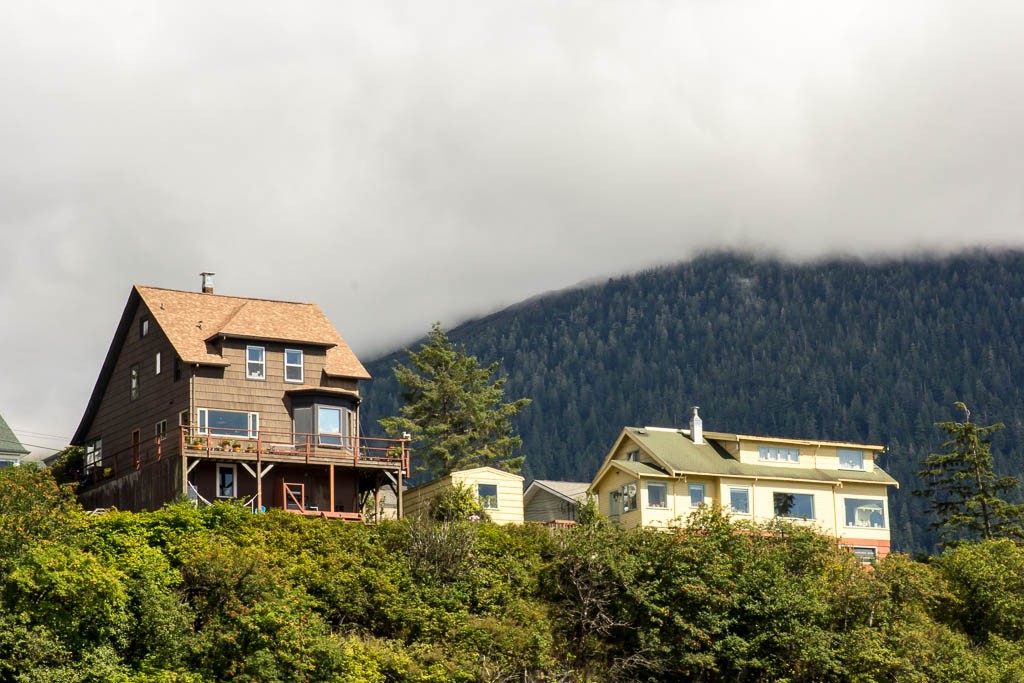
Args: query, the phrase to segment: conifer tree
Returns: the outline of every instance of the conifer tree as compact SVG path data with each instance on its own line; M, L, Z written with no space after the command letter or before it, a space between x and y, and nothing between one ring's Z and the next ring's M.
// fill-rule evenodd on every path
M1019 481L1013 476L999 476L994 472L989 435L1005 427L1002 423L980 426L970 420L970 411L963 402L955 402L955 407L966 414L963 422L940 422L935 425L950 437L942 446L949 452L932 454L921 461L924 468L917 473L925 482L925 487L912 493L930 498L929 509L939 518L931 526L938 529L944 542L948 543L969 538L982 538L988 540L1001 537L1024 538L1024 505L1010 503L999 497L1017 488Z
M509 402L504 401L505 378L493 378L501 361L482 368L477 359L452 343L439 323L435 322L425 343L416 351L408 351L410 365L396 363L393 373L401 386L402 405L398 416L381 418L379 422L390 435L411 434L419 470L439 477L468 467L489 466L515 473L521 469L524 457L513 457L513 451L521 445L521 440L512 430L511 419L530 403L530 399L522 398Z

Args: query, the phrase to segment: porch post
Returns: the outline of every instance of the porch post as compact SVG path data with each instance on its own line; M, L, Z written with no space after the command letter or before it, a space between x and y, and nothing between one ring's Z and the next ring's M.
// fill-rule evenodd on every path
M256 510L258 512L263 510L262 502L262 480L263 476L262 465L262 461L260 449L257 449L256 476L257 481Z
M332 462L329 466L329 509L332 514L335 510L335 467Z

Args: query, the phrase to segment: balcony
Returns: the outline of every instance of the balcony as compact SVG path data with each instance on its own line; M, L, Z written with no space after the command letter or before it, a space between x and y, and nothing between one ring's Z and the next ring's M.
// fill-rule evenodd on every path
M256 461L282 463L307 464L399 470L407 474L409 467L409 454L408 441L382 438L266 431L249 432L245 430L216 429L214 433L200 434L196 427L181 427L179 445L183 454L188 457L209 458L221 461Z
M262 431L252 433L241 430L217 429L215 434L199 434L196 427L181 427L176 439L169 434L163 437L133 443L130 447L110 453L98 453L90 457L79 471L79 482L82 487L88 487L138 471L161 462L165 458L179 453L188 458L200 458L221 461L331 465L352 468L400 471L403 475L408 473L410 452L407 440Z

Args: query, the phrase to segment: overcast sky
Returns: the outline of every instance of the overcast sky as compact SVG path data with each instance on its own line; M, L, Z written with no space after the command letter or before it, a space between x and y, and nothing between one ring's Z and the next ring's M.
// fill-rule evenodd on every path
M686 258L706 248L750 247L798 260L842 253L868 257L973 246L1024 247L1024 40L1024 2L806 2L495 0L456 2L191 2L6 0L0 13L0 411L26 444L61 447L75 431L132 284L197 290L200 270L216 271L218 293L317 302L364 360L411 341L437 319L448 326L547 290Z

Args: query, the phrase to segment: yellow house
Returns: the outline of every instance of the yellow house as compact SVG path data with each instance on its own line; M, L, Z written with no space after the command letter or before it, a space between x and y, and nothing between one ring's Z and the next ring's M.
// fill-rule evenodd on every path
M458 471L405 491L403 498L404 506L404 518L428 518L431 501L446 490L460 484L471 488L478 496L483 507L493 522L500 524L521 524L524 520L523 495L523 477L487 466Z
M704 503L726 507L735 518L762 521L779 517L810 524L831 535L864 559L885 557L890 551L888 488L899 484L875 463L884 446L829 441L753 436L703 431L696 408L690 429L625 427L588 489L598 498L600 512L624 526L662 527L682 522L696 508Z

